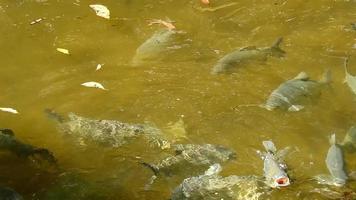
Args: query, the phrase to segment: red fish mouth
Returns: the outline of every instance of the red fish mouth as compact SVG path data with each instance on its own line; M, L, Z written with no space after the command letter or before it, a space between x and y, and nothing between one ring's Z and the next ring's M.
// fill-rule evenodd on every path
M287 177L282 177L275 180L275 181L278 185L279 186L285 186L289 185L289 178Z

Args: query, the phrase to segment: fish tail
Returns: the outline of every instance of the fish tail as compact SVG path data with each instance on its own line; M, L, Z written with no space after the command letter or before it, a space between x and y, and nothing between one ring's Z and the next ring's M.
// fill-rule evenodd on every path
M279 37L279 39L278 37L274 43L273 42L272 48L280 48L280 45L283 41L283 37Z
M265 147L266 151L273 153L276 153L277 150L273 142L271 141L263 141L263 146Z
M331 82L332 78L331 72L330 69L327 69L323 74L321 80L320 78L320 83L322 83L327 84Z
M151 171L152 169L152 173L153 172L155 176L158 176L159 172L159 169L155 166L149 163L143 162L141 162L139 163L146 167L150 169Z
M283 41L283 37L279 37L279 39L278 37L274 43L273 43L271 47L272 53L273 54L277 56L284 56L282 55L286 53L283 49L282 50L280 46Z
M335 145L336 143L336 137L335 133L331 135L329 139L329 143L332 145Z

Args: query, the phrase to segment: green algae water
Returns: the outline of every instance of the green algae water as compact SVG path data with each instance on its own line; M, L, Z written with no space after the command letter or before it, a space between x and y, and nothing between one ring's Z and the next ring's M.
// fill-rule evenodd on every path
M289 146L294 150L285 158L292 182L290 186L272 191L262 199L352 199L352 192L356 190L356 180L351 180L342 188L320 185L311 179L314 175L328 174L325 159L329 145L329 136L334 132L338 141L342 141L348 129L356 123L356 97L344 82L345 73L343 66L344 58L349 56L349 72L356 75L356 32L351 24L356 22L356 2L351 0L316 0L312 1L290 0L212 0L208 6L197 0L105 0L100 1L78 0L0 0L0 92L0 107L10 107L16 109L20 114L0 112L0 128L12 129L18 139L33 145L46 148L53 152L58 161L59 171L34 167L30 161L5 153L0 154L0 186L10 187L28 199L169 199L173 190L187 177L181 173L159 178L149 189L145 188L153 172L140 164L142 160L153 163L165 157L165 150L153 148L142 140L133 141L119 148L112 148L83 142L59 130L56 123L44 113L44 109L52 109L65 116L71 112L93 119L110 119L128 123L150 123L162 129L182 119L186 130L186 136L180 141L188 143L223 145L236 151L236 160L223 164L222 175L227 176L263 175L263 162L255 150L263 150L262 141L272 139L278 148ZM327 68L332 72L332 82L300 112L270 111L257 106L264 103L272 91L285 81L304 71L316 81ZM230 73L211 75L211 69L221 57L237 49L248 46L269 47L278 37L284 37L281 47L286 53L283 58L271 57L262 62L254 62L239 66ZM170 46L174 54L158 51L161 55L139 65L132 64L137 48L157 32L166 28L158 24L148 25L151 19L171 20L180 36L177 43ZM90 4L103 4L110 10L110 19L101 18L90 8ZM356 171L356 154L344 153L348 173ZM108 90L84 87L80 84L93 81L100 83ZM69 54L60 53L57 48L67 49ZM83 194L90 192L90 197L82 198ZM66 178L69 173L76 173L74 177ZM98 64L102 65L101 70L95 70ZM190 171L182 166L179 171ZM74 197L67 193L77 193Z

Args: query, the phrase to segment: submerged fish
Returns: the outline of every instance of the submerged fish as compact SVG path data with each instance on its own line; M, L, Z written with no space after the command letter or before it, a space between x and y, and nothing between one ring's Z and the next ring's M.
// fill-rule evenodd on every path
M260 60L264 61L265 60L270 56L278 57L282 57L285 53L285 51L284 51L279 47L282 41L282 38L278 38L274 44L270 47L264 47L258 48L254 46L247 47L237 50L234 51L226 55L219 60L218 61L216 65L212 68L211 72L212 74L216 74L225 72L231 68L235 67L241 63L248 61L256 60Z
M267 152L258 152L261 156L264 162L264 171L265 183L269 186L273 188L280 187L282 187L290 185L290 180L286 171L288 166L284 163L283 159L285 155L287 152L288 148L278 151L277 150L273 142L271 141L263 141L263 146L265 147L266 151Z
M124 123L119 121L113 120L103 120L91 119L79 116L73 113L69 113L67 119L64 119L54 112L50 110L46 110L47 114L48 114L53 118L58 119L59 128L64 132L72 135L78 138L82 142L86 140L113 147L119 147L127 143L129 139L136 138L142 136L146 139L152 144L160 147L165 148L169 147L169 142L165 138L161 131L157 128L148 124L136 124Z
M16 139L14 134L12 130L10 129L0 129L0 150L6 150L14 153L18 156L23 157L30 157L35 159L39 159L47 161L50 163L55 163L56 161L55 157L53 155L49 150L42 148L38 148L28 144L26 144Z
M132 60L132 65L137 66L149 61L158 61L166 59L168 55L169 55L186 46L184 39L182 41L182 33L173 29L174 30L166 29L162 29L162 30L155 32L153 35L137 48L135 55Z
M176 155L172 155L168 157L156 164L152 164L144 163L143 164L149 167L157 175L162 171L169 174L174 167L181 164L186 164L188 163L195 166L208 166L214 163L221 163L229 161L227 160L235 159L236 155L234 151L225 147L219 145L205 144L201 145L197 144L174 144L171 148L175 151ZM188 167L184 165L184 168Z
M262 195L264 194L264 189L262 182L258 177L254 176L239 176L231 175L233 176L223 177L218 175L221 170L221 166L218 164L214 164L202 175L185 179L183 181L173 192L171 198L173 200L199 200L197 199L212 200L230 199L239 200L255 200L262 199Z
M350 128L348 132L347 132L341 145L344 149L350 152L356 152L356 126L354 126Z
M348 72L347 67L348 63L348 59L345 59L344 67L345 69L345 81L353 93L356 94L356 76L353 76Z
M328 69L323 75L322 79L320 81L310 80L309 76L304 72L299 73L296 77L283 83L276 89L271 93L266 102L264 106L267 110L273 110L277 108L290 111L299 111L305 107L301 104L306 100L310 100L311 97L314 97L320 94L322 88L331 81L331 74Z
M23 200L23 197L18 193L14 190L10 188L6 187L0 187L0 199L3 200Z
M343 154L342 150L338 144L336 144L336 137L334 133L330 138L330 143L331 145L328 151L327 156L325 161L330 175L319 175L315 177L317 181L321 184L325 184L337 186L343 186L346 182L348 178L348 177L345 171L344 161Z

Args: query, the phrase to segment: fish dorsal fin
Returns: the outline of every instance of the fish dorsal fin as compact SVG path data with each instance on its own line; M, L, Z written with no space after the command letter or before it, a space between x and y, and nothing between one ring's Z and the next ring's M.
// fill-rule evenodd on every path
M278 152L277 151L277 150L273 142L271 141L263 141L263 146L265 147L266 151L274 153Z
M243 47L238 50L241 51L246 51L251 50L255 50L258 48L255 46L245 46L247 47Z
M276 157L280 159L284 159L282 158L286 157L286 155L290 153L291 149L290 147L285 147L284 149L280 150L276 153Z
M336 143L336 137L335 133L331 135L329 141L329 142L331 145L335 145Z
M309 77L307 73L303 71L301 72L295 77L292 79L300 80L304 80L305 81L309 80Z
M10 129L0 129L0 132L3 134L11 136L14 136L14 132Z

